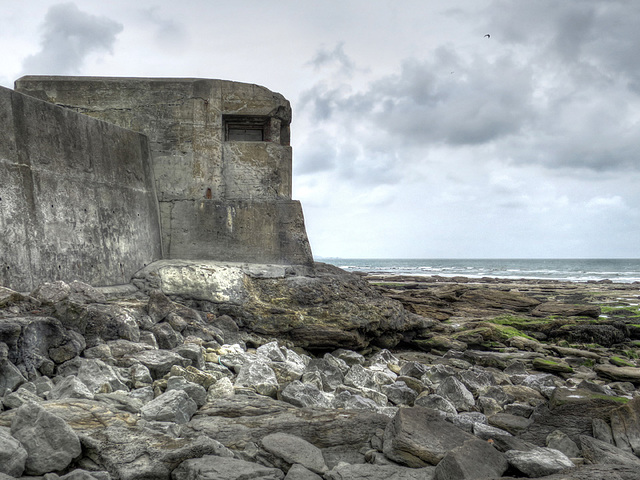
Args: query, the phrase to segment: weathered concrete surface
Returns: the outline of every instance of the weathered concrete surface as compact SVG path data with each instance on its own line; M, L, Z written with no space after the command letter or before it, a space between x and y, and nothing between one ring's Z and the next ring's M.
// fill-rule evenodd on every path
M161 257L161 244L156 196L147 140L145 136L0 87L0 232L0 284L19 291L28 291L44 281L77 279L95 285L127 284L135 271Z
M290 104L283 96L260 86L220 80L63 77L28 76L16 81L16 90L36 97L145 134L149 137L159 201L165 258L183 258L264 263L311 264L312 256L306 233L300 204L291 200L292 154L289 144ZM229 129L238 123L261 124L260 141L238 141L229 136Z

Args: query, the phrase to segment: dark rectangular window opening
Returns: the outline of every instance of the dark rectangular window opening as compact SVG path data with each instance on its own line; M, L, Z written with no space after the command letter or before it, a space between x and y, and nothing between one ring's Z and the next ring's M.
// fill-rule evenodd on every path
M225 136L225 141L244 141L255 142L270 141L269 134L269 117L261 116L251 116L223 115L223 121Z

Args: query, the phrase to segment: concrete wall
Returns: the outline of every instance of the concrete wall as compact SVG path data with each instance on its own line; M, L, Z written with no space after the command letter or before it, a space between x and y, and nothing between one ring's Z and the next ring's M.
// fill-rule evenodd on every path
M78 279L96 285L126 284L138 269L162 257L158 211L148 144L145 136L0 87L0 284L20 291L29 291L43 281Z
M142 133L149 137L160 209L165 258L180 258L291 264L308 264L313 261L299 202L291 200L292 152L289 144L290 104L283 96L260 86L219 80L64 77L29 76L18 79L15 90ZM264 121L266 125L263 142L227 140L229 121Z

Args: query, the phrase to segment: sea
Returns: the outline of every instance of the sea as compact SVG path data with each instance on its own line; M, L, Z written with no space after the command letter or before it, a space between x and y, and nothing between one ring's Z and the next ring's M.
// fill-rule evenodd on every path
M447 277L462 276L470 278L545 279L580 282L609 280L613 282L626 283L640 282L640 259L366 259L332 258L316 258L316 260L334 265L351 272L356 271L389 275L403 275L440 276Z

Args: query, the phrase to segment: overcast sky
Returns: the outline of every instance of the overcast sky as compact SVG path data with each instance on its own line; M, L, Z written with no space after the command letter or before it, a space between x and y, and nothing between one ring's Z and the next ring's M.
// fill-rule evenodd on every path
M311 246L316 257L501 258L640 257L640 9L640 0L245 0L135 0L16 1L0 0L0 85L12 88L14 80L25 74L191 77L216 78L261 84L288 97L293 106L294 198L302 201Z

